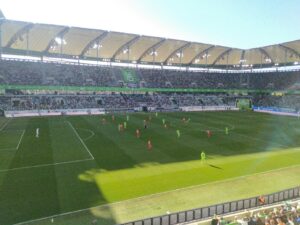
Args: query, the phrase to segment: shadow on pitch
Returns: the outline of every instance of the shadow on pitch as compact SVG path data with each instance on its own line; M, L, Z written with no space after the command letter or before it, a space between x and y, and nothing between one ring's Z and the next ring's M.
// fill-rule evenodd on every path
M209 166L217 169L223 170L223 168L210 164L208 164Z

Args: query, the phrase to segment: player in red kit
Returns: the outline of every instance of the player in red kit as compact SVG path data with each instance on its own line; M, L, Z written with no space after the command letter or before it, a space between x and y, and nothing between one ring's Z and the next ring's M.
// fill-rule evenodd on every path
M151 140L149 139L147 143L147 147L149 151L152 150L152 146L153 148Z
M212 134L211 130L207 130L206 133L207 133L207 137L209 138L213 135Z
M119 132L123 132L124 131L124 127L123 123L120 123L118 126L118 128Z
M138 129L136 129L136 137L139 138L140 138L140 130Z

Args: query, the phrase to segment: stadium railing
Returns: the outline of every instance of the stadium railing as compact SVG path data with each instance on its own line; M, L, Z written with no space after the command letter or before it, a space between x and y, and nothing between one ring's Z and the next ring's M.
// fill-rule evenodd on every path
M207 219L215 215L219 215L233 213L243 210L269 205L288 200L294 199L300 197L300 187L297 187L289 189L266 195L263 194L264 202L260 201L261 196L258 196L250 198L235 201L223 203L195 209L173 213L168 214L160 216L143 219L122 224L123 225L172 225L182 223L192 222L193 221Z

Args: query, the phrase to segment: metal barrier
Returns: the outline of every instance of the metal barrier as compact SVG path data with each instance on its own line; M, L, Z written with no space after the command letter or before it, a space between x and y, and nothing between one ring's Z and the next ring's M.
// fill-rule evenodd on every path
M165 215L144 219L123 224L124 225L171 225L188 222L195 220L206 219L215 215L215 214L219 215L224 214L235 212L242 210L253 208L264 205L272 204L286 200L288 200L300 197L300 187L297 187L266 195L263 196L264 200L264 203L259 202L259 197L255 197L219 204L206 207L183 211Z

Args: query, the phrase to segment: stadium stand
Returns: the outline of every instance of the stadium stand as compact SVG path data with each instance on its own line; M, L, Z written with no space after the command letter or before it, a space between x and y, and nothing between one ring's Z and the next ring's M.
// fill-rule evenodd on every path
M111 108L122 109L126 109L145 106L152 107L158 107L167 108L171 107L176 108L180 106L215 106L222 105L235 106L235 98L221 95L219 96L209 96L201 94L178 94L174 93L168 94L157 93L151 94L124 94L120 93L120 94L77 95L8 95L0 96L0 108L7 110L25 110L58 109L71 109L98 108L113 109Z
M4 110L68 109L83 108L121 108L125 109L146 106L150 107L177 108L183 106L234 106L236 101L239 96L228 92L235 89L244 90L268 90L272 91L289 90L297 90L297 85L300 81L300 71L253 73L228 73L177 71L169 70L131 69L119 67L109 67L74 65L52 63L0 60L0 84L5 87L5 93L0 94L0 108ZM265 94L251 93L252 103L258 106L276 106L286 108L293 108L297 111L300 107L299 95L273 96L269 93ZM116 92L110 90L104 91L81 91L81 87L88 87L121 88ZM168 93L156 91L135 93L140 88L158 88L169 89ZM62 91L47 91L48 86L61 87ZM29 86L40 87L40 91L25 91ZM187 92L172 91L177 88L187 88ZM19 85L27 86L22 91L14 89ZM131 93L121 92L123 88L131 88ZM76 89L68 92L67 87L74 87ZM213 93L215 90L225 90L219 93Z
M120 87L127 86L157 88L208 88L221 89L236 88L263 89L280 90L289 88L300 82L300 72L296 71L257 73L228 73L176 71L168 70L130 69L130 73L134 73L132 80L128 81L122 74L126 69L122 68L114 67L84 66L53 63L28 62L22 61L10 61L2 60L0 63L0 83L10 85L37 85L72 86L87 86L110 87Z

